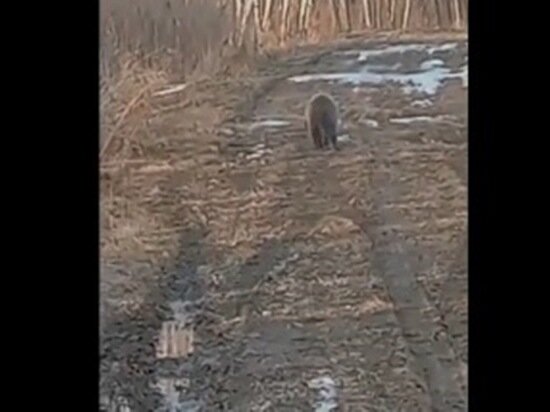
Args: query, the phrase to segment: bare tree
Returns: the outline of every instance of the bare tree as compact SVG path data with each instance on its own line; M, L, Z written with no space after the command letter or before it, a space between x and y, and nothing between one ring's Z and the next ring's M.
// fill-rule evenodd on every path
M364 23L365 27L370 28L371 28L372 24L370 10L369 0L363 0L363 9Z
M336 27L336 28L338 32L341 28L341 25L339 19L337 9L336 0L329 0L330 4L331 14L333 22Z
M262 30L267 30L269 29L268 24L270 20L270 18L272 7L272 0L266 0L265 3L263 12L263 16L261 24Z
M282 41L286 40L287 31L288 17L290 4L290 0L283 0L282 18L281 25L281 39Z
M346 8L346 16L348 23L348 29L350 32L353 28L353 23L352 14L354 10L355 2L356 1L348 1Z
M253 0L253 11L255 27L257 32L261 31L262 27L261 28L260 8L260 0Z
M324 8L328 6L334 26L335 32L350 31L353 27L354 19L353 12L362 8L361 24L367 29L394 29L408 30L414 18L415 25L417 17L422 18L420 24L426 24L433 28L439 29L451 25L457 29L465 27L467 9L466 0L440 0L418 1L408 0L364 0L360 1L346 0L324 0L317 3ZM228 6L232 6L236 30L231 35L237 45L242 46L248 29L252 30L251 24L254 24L254 31L255 39L260 41L263 33L271 29L273 22L280 20L279 27L274 27L275 31L280 33L279 37L284 43L294 31L295 21L297 26L297 32L304 36L308 31L312 17L315 2L310 0L216 0L222 9Z
M403 17L402 29L404 30L408 27L408 23L410 15L411 0L406 0L405 5L405 7Z
M300 5L298 23L298 28L301 33L307 32L309 25L310 18L312 9L312 0L300 0Z
M240 40L239 37L242 8L242 1L244 0L233 0L233 19L234 19L233 23L234 30L232 43L235 45L238 45Z
M351 30L349 15L348 13L347 0L340 0L339 2L338 11L340 18L344 30L349 31Z
M305 20L304 24L306 32L308 30L312 11L313 9L313 0L305 0L307 1L306 8Z
M245 0L234 0L235 22L235 27L239 27L238 26L241 20L242 6L242 2Z
M382 0L377 0L376 2L375 0L376 8L376 26L379 30L382 26Z
M396 0L390 0L390 6L389 4L390 12L390 23L392 28L394 28L395 24L395 18L396 4Z
M305 29L305 19L307 8L307 0L300 0L299 12L298 19L298 29L301 34Z
M452 25L454 20L452 0L447 0L445 3L446 8L447 22Z
M238 27L237 47L242 47L244 40L244 36L246 29L247 23L251 14L253 5L256 0L243 0L244 4L241 4L239 10L241 14L241 18Z
M454 12L455 19L454 20L454 24L455 28L457 28L461 27L461 15L460 11L459 0L453 0Z
M435 22L435 26L438 30L440 28L442 23L441 20L441 14L438 0L432 0L433 7L434 11L433 10L435 17L434 16Z
M386 26L387 28L391 28L392 27L391 20L391 0L385 0L385 6L384 11L385 9L384 18L385 23L386 21Z

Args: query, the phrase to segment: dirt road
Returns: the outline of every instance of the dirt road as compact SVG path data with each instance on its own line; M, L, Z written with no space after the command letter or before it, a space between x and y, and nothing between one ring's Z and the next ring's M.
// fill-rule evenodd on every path
M102 281L102 393L113 402L124 399L130 410L330 411L466 411L467 402L467 42L442 38L435 41L398 43L359 41L321 49L305 50L262 65L252 77L238 81L205 84L164 97L150 126L160 138L143 150L150 154L149 164L130 166L124 181L110 182L113 188L138 192L150 219L162 222L166 230L145 234L139 240L148 259L130 264L104 258ZM319 89L333 94L340 105L343 119L339 151L318 151L304 134L302 115L306 99ZM165 268L151 263L174 238L179 238L174 264ZM121 292L128 279L142 278L145 292ZM135 310L115 311L123 296L136 296Z

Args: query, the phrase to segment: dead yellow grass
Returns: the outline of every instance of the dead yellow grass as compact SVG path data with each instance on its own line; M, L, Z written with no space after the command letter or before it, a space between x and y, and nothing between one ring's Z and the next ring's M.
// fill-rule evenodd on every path
M338 216L326 216L320 220L318 224L311 230L307 237L310 238L343 238L348 237L361 232L361 230L352 220Z
M153 194L163 176L176 171L161 158L150 153L147 148L155 145L159 129L152 130L151 121L158 113L154 94L167 88L170 80L184 81L214 73L220 69L231 22L226 10L220 9L216 0L197 1L102 0L100 22L101 47L100 52L100 114L101 220L101 259L142 258L152 249L151 242L159 231L167 230L167 220L153 216L145 205L148 195ZM167 169L147 174L160 165ZM173 248L177 247L176 234ZM143 186L142 192L134 189Z
M103 196L101 200L101 213L102 217L101 232L101 252L103 260L111 258L117 260L127 257L132 257L138 259L147 256L148 248L144 240L163 228L161 224L140 207L140 199L121 194L116 196ZM167 249L166 253L170 253Z
M146 121L151 115L151 104L150 99L154 91L158 89L167 82L168 77L166 73L158 70L143 68L137 59L130 56L126 56L124 63L112 78L105 78L101 88L100 115L101 132L100 137L100 157L102 161L108 158L132 158L130 151L139 147L139 142L135 140L137 133L142 129L146 128ZM118 150L114 149L115 143Z
M118 71L108 78L102 78L100 109L100 167L102 167L100 200L101 216L101 248L102 258L123 256L129 254L144 253L144 246L139 240L143 233L156 229L156 223L139 208L134 197L127 195L122 186L129 178L124 168L120 167L113 171L104 169L106 165L116 166L122 164L126 161L139 159L144 160L145 156L142 149L145 139L149 135L147 121L152 112L151 99L152 93L166 83L168 77L162 71L144 68L134 56L126 55Z
M101 14L100 18L101 28L101 73L108 77L119 71L124 63L124 56L128 54L136 56L145 67L161 68L185 77L193 73L202 73L218 69L220 53L231 32L231 16L228 9L219 8L217 0L190 1L168 0L160 2L155 0L101 0Z

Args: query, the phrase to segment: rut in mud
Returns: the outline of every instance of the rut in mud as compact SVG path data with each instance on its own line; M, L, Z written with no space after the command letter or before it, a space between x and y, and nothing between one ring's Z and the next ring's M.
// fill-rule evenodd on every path
M178 258L172 269L148 269L157 274L136 316L122 320L113 316L104 325L104 380L132 410L209 410L294 411L298 410L467 411L467 203L467 43L454 41L404 44L361 43L289 56L259 69L256 80L199 87L190 108L181 109L177 103L157 122L165 134L157 150L158 166L133 170L134 189L151 192L143 207L159 219L170 219L172 233L181 240ZM306 137L301 117L307 99L316 91L329 91L342 108L343 122L339 151L318 151ZM193 132L184 122L184 110L199 112ZM115 339L114 323L129 336ZM219 121L204 113L207 107L219 114ZM150 244L159 245L163 240L160 234Z

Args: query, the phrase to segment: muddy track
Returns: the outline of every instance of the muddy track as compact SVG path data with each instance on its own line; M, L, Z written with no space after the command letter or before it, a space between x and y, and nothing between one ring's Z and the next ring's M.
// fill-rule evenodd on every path
M166 143L176 162L192 164L188 169L163 175L161 192L166 194L166 204L153 200L158 216L170 209L180 228L190 225L196 229L184 232L178 262L164 280L163 292L150 293L151 304L168 308L156 315L167 321L180 319L179 327L194 333L194 349L175 359L147 359L154 364L148 384L166 378L171 390L149 391L146 400L165 392L164 410L294 411L298 410L395 411L467 411L466 149L466 91L451 82L432 95L429 107L417 108L424 96L411 96L388 84L355 87L338 83L297 84L286 80L293 75L337 70L347 52L345 47L336 54L326 50L281 59L259 68L257 75L268 80L229 85L210 92L225 110L224 120L205 131L218 137L208 148L191 146L183 139ZM299 117L310 94L319 89L331 92L341 104L350 139L343 139L341 152L315 150L306 137ZM440 116L445 122L391 122L391 118ZM418 51L399 56L404 66L423 62ZM460 58L445 45L438 56L451 64ZM193 192L189 178L201 184ZM158 330L162 328L159 320L150 322ZM147 342L153 345L159 341L148 335Z
M399 162L394 161L395 153L390 145L380 141L375 152L376 159L382 159L391 165L388 169L379 165L374 172L373 186L382 189L377 191L375 202L377 213L377 225L369 226L367 232L375 239L376 245L373 251L373 266L381 273L390 296L394 304L394 312L406 341L411 361L411 367L424 381L430 397L430 411L465 410L466 400L464 389L466 383L461 362L457 357L447 337L443 336L438 337L439 326L433 321L434 309L421 285L417 280L415 274L428 271L435 263L437 259L431 251L420 248L408 241L406 228L411 223L397 213L394 206L403 203L403 198L412 192L404 185L399 183L404 176ZM390 226L391 230L380 230L381 226Z
M339 381L341 406L349 409L369 407L382 410L466 410L465 363L458 359L448 336L435 321L443 316L439 307L429 300L417 275L429 271L439 261L435 251L410 242L418 234L408 228L430 224L411 221L395 210L394 206L422 207L421 203L407 200L413 193L405 182L416 174L427 173L432 155L441 160L443 152L434 152L434 144L417 144L412 154L403 157L406 141L389 138L391 131L371 139L361 147L349 147L340 153L314 151L309 141L293 126L285 131L235 133L235 145L240 152L261 153L258 142L264 142L264 161L254 172L255 180L269 179L274 191L282 194L286 202L279 202L270 215L271 225L289 228L277 241L268 241L252 259L241 266L239 279L224 285L227 290L250 292L247 314L238 313L241 322L234 332L235 345L230 352L233 360L224 388L231 395L225 399L224 406L231 410L309 410L316 396L306 384L317 376L330 375ZM293 96L292 87L278 79L265 85L240 110L239 121L250 124L270 114L301 113L305 93L300 92ZM375 330L378 326L388 335L381 338L388 349L387 365L368 377L373 360L380 361L380 355L374 355L368 338L361 339L361 330ZM370 301L377 302L381 309L373 307L372 312L380 311L384 320L369 324L368 316L356 316L362 305ZM415 382L406 399L386 387ZM351 336L335 331L337 324L345 324L356 336ZM242 174L250 172L250 162L245 161L235 168ZM328 234L312 241L312 233L325 230ZM286 268L276 276L271 273L278 265ZM368 378L358 379L358 368L364 370ZM341 356L355 351L364 364L354 357ZM359 186L367 184L369 193L360 193ZM379 382L377 386L368 385L369 379ZM404 164L416 164L414 170ZM346 266L335 267L336 261ZM380 370L388 374L380 377Z

